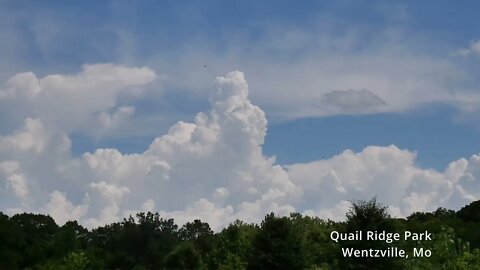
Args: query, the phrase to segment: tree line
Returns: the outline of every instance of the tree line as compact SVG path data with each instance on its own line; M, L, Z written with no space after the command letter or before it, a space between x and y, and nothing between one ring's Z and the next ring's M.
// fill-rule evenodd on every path
M68 270L83 269L270 269L467 269L480 269L480 201L474 202L457 211L440 208L433 212L416 212L405 218L394 218L389 215L386 207L374 198L368 201L353 201L344 221L339 222L293 213L288 216L277 216L272 213L266 215L261 224L250 224L237 220L216 234L207 223L197 219L178 227L174 220L162 218L158 213L140 213L120 221L90 230L71 220L60 227L49 215L25 213L8 216L0 212L0 269L64 269ZM330 232L335 231L344 233L357 231L422 232L428 230L432 235L432 240L409 241L402 239L392 243L381 241L332 241ZM406 250L410 254L414 248L431 251L431 256L410 256L406 258L366 258L344 257L341 249L387 249L393 246Z

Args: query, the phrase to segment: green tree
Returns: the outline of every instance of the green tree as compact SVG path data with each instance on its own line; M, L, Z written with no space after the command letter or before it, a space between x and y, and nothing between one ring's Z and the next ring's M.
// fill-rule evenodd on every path
M330 232L337 229L333 221L325 221L317 217L302 216L300 213L293 213L289 216L294 227L294 230L302 235L302 241L304 244L306 263L309 268L316 269L322 267L322 269L328 269L335 266L337 262L337 258L341 251L339 245L330 239Z
M454 260L451 260L447 265L447 269L464 270L480 270L480 250L478 249L473 250L475 251L470 252L466 251L464 252Z
M469 222L473 222L480 223L480 200L477 200L467 205L462 208L457 212L457 216L464 221Z
M22 237L18 240L21 244L19 251L22 255L22 259L19 265L20 268L30 267L47 260L49 258L54 257L54 247L52 239L58 230L58 227L54 220L49 216L37 214L25 213L21 214L17 214L10 218L10 222L21 231Z
M164 264L164 269L179 269L177 270L184 269L202 269L202 262L201 257L198 253L194 245L190 242L185 242L179 244L173 251L166 256Z
M86 255L82 252L69 252L63 259L59 260L49 260L42 264L37 265L34 269L43 270L82 270L91 269L89 266L89 261Z
M68 221L56 232L53 238L53 246L55 257L62 257L73 251L85 249L87 245L88 237L88 230L82 226L76 221Z
M25 247L24 240L25 242L25 237L19 227L12 223L9 217L0 212L0 269L18 269L20 263L22 259L22 251Z
M68 254L64 260L64 263L65 269L72 270L84 270L88 269L89 260L85 254L81 252L72 252Z
M358 231L363 233L364 235L369 231L375 231L380 232L384 231L389 232L395 232L395 223L388 212L387 207L377 201L375 197L368 201L359 200L357 201L353 201L351 206L346 215L347 219L345 224L346 232L353 233ZM361 258L351 257L347 257L340 260L340 265L342 269L403 269L403 265L401 259L395 258L373 258L367 257ZM377 249L386 249L392 244L388 244L384 241L367 241L365 236L361 241L341 241L340 244L342 248L350 248L362 250Z
M228 226L220 232L214 244L213 250L209 255L208 261L209 269L228 269L235 270L246 269L249 257L252 251L252 243L259 229L258 227L252 224L247 224L239 220L237 220Z
M307 261L306 252L303 240L302 233L296 230L291 220L287 217L277 217L272 213L267 215L261 224L261 229L254 239L252 256L249 261L248 269L288 269L292 270L299 269L304 269L307 265Z
M461 270L480 269L480 254L478 249L471 251L469 243L463 241L455 236L455 232L451 227L443 226L440 232L433 233L433 241L417 241L415 244L416 248L420 248L431 250L431 257L411 257L406 263L406 268L415 270L426 269L440 269L451 270L449 269Z
M202 221L197 219L192 222L188 222L184 225L182 227L179 231L179 235L182 241L192 242L202 258L206 258L208 254L212 251L213 247L214 239L214 234L208 223Z

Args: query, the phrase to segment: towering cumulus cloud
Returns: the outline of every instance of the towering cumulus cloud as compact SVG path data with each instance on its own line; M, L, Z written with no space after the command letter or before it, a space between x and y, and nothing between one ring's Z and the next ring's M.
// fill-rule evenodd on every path
M267 121L262 110L248 100L248 87L242 72L233 72L224 77L217 77L215 91L211 98L212 111L197 114L193 123L178 122L164 135L155 139L143 154L125 155L114 149L102 149L84 155L81 164L89 182L88 198L96 197L99 202L88 212L99 218L88 220L93 223L107 221L107 214L124 215L122 211L157 210L168 216L172 216L182 222L195 217L209 220L215 227L233 220L233 215L249 220L259 219L267 210L287 213L295 209L286 203L301 194L301 189L292 184L285 171L279 166L274 164L274 160L265 158L262 154L261 146L265 138ZM96 195L92 196L94 188Z
M416 153L393 146L385 147L371 146L356 154L348 150L328 160L313 161L306 164L278 165L273 157L263 156L262 149L267 130L267 122L264 112L249 100L247 83L242 72L236 71L217 78L210 98L211 106L209 111L197 114L192 123L180 121L172 126L166 134L155 139L143 153L125 154L116 149L100 149L73 158L71 154L71 133L80 130L114 128L126 116L134 114L135 107L117 105L118 94L134 92L157 77L149 68L128 68L109 64L86 66L78 75L51 75L39 80L32 72L15 75L0 92L1 117L10 120L0 139L0 207L9 213L24 211L40 212L52 215L59 224L71 219L78 219L82 224L92 227L115 221L140 211L159 211L163 216L175 218L179 224L197 217L208 222L217 229L237 218L247 221L257 222L267 213L272 211L282 215L295 211L331 218L342 218L352 199L366 199L376 195L388 205L394 215L407 215L413 211L428 210L439 206L456 207L466 202L479 198L480 158L476 156L452 162L444 172L420 168L415 165ZM12 119L6 116L21 109Z

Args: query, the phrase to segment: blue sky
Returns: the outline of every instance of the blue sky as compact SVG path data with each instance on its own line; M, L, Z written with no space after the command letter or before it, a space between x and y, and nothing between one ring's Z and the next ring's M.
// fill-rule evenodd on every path
M442 171L452 160L471 155L477 152L480 146L478 138L478 130L473 130L467 125L456 123L452 120L452 112L446 108L436 108L402 114L379 114L364 116L334 116L319 118L309 118L276 125L270 127L264 150L271 155L276 155L280 164L287 164L329 158L340 153L346 149L351 149L357 152L370 145L388 146L392 144L404 149L417 150L418 156L417 163L423 167L434 168ZM291 143L301 137L301 143L309 146L299 149L296 145Z
M128 159L128 154L148 155L162 135L174 132L177 123L194 123L198 128L206 123L197 121L199 111L209 115L209 133L228 134L218 144L242 145L247 142L259 142L253 147L265 155L261 162L272 162L269 157L275 156L271 174L279 164L294 186L302 190L312 181L331 181L310 179L310 169L321 170L328 179L331 172L346 186L349 170L339 168L339 160L358 159L358 168L370 167L369 156L386 152L407 171L430 176L414 176L411 181L432 177L439 183L447 182L453 187L465 179L480 149L480 78L480 25L477 12L480 7L478 1L185 1L119 1L0 1L0 79L3 85L0 90L0 156L4 161L4 189L16 187L20 195L41 185L43 177L52 177L74 186L62 187L53 184L39 193L38 204L48 205L48 198L61 200L81 213L84 195L107 189L121 197L133 193L134 188L118 180L119 175L95 178L97 170L81 177L94 177L84 186L74 181L78 173L90 154L98 158L98 149L110 148L121 153L120 159ZM244 104L255 104L266 116L266 133L262 137L253 131L263 129L263 116L255 109L245 114L246 135L225 123L217 123L216 116L231 113L220 109L215 91L230 84L220 84L216 76L225 76L235 90L230 95L243 98L243 78L248 84L248 96ZM224 210L231 206L235 217L242 216L240 197L222 204L214 200L232 188L209 183L191 204L156 209L174 215L187 214L208 202ZM359 192L361 186L346 194L339 188L341 195L316 208L307 195L299 195L301 202L276 203L279 211L290 209L332 217L345 206L341 201L349 197L377 195ZM64 164L52 157L49 162L53 167L29 179L38 161L26 160L9 145L22 148L36 143L24 141L31 133L46 139L35 150L61 152L72 162ZM391 202L393 211L406 215L420 184L411 185L403 198ZM187 159L172 157L163 148L168 177L183 177L173 164L197 164ZM116 217L151 201L141 201L146 194L114 203L123 212L111 214ZM39 210L22 200L5 199L3 208ZM101 215L83 214L91 223L102 222ZM455 166L465 163L463 177L453 173ZM243 202L251 202L258 187L252 188ZM211 178L226 179L227 172L216 172ZM386 176L382 173L361 176L366 179ZM244 175L256 175L256 169L245 169ZM452 204L438 198L438 203L454 207L459 201ZM459 197L472 199L476 196L462 193ZM14 184L12 174L23 178ZM65 146L48 144L65 141ZM235 70L241 71L243 75L228 73ZM150 199L158 205L158 201L150 194ZM380 162L376 168L387 166ZM32 75L18 75L30 71Z
M254 44L274 27L294 27L313 32L317 31L319 26L325 25L327 32L340 36L352 28L364 29L365 40L357 45L357 49L361 51L363 46L372 46L370 39L384 29L397 29L417 41L413 46L431 53L444 54L446 50L460 47L477 38L479 29L476 9L479 4L475 1L463 1L459 4L448 1L438 1L434 4L428 1L397 1L387 4L376 1L304 1L300 4L292 1L259 2L221 1L208 1L200 3L196 1L100 1L48 1L40 3L36 1L3 1L2 6L5 28L14 32L14 36L22 43L21 47L12 49L28 69L33 65L42 70L48 65L77 66L90 61L143 61L153 55L169 53L178 53L194 44L202 43L220 53L228 50L232 43L241 39ZM122 33L134 38L130 56L122 56L118 45L127 46L122 38ZM42 42L62 37L61 42L50 42L48 47L43 46ZM35 36L36 29L45 30L44 37ZM425 39L435 43L436 47L426 46ZM246 46L240 50L249 51Z
M55 70L56 64L79 66L85 62L114 61L141 64L152 54L182 54L182 48L188 48L190 43L204 42L213 50L221 53L229 48L238 31L246 41L254 43L273 25L297 27L308 31L322 20L332 20L333 27L327 30L337 36L350 27L364 28L367 36L354 50L362 51L362 46L370 46L368 36L384 28L397 28L419 40L419 50L434 54L446 54L450 50L461 47L476 39L480 29L474 6L479 4L474 1L459 4L443 0L439 3L408 1L386 5L375 1L347 1L343 2L307 1L300 4L289 1L278 1L271 3L209 1L202 3L194 2L163 1L160 5L153 1L127 2L87 2L80 4L51 3L46 7L42 5L31 9L32 14L38 9L48 14L53 14L54 18L85 27L81 30L88 38L70 36L66 47L58 43L55 49L55 55L60 48L60 59L49 53L37 61ZM478 152L479 148L476 138L479 134L477 128L452 122L455 113L447 108L435 110L415 110L406 114L354 116L308 119L310 124L305 130L302 119L273 125L266 140L266 153L276 156L281 163L303 162L324 156L329 157L348 148L359 150L368 145L384 145L395 144L405 148L418 151L421 163L442 170L450 160ZM114 55L115 50L92 50L89 40L99 37L106 47L117 42L113 29L125 31L135 39L131 57ZM152 133L143 139L138 138L130 145L131 139L119 140L117 144L106 141L99 146L120 146L127 152L135 152L146 148L153 137ZM182 112L193 114L205 104L193 104L187 100L167 93L171 100L166 103L189 104L181 108ZM457 143L447 148L444 140L436 137L462 139ZM78 146L78 153L95 148L95 142L90 142L83 148ZM425 40L429 40L440 47L426 47ZM288 129L302 129L289 135ZM192 66L200 66L202 62L191 62ZM469 62L476 70L479 64ZM319 145L314 152L310 145ZM367 128L373 135L365 135ZM294 51L292 57L301 52ZM282 59L291 55L280 55ZM327 128L331 123L335 128ZM239 49L249 51L244 47Z
M302 53L302 48L277 52L268 48L261 48L261 38L274 27L295 27L314 34L325 20L327 32L334 36L340 36L350 29L359 28L366 37L348 50L360 53L374 41L376 33L390 28L400 31L414 49L426 54L445 55L454 50L463 47L477 38L480 28L476 14L478 3L474 1L458 3L448 1L430 2L405 1L386 4L375 1L305 1L300 4L292 1L259 2L217 1L196 2L160 1L87 1L77 2L51 1L39 3L35 1L25 2L5 1L2 6L7 18L15 18L8 23L23 46L15 49L16 63L9 63L2 74L5 78L16 72L31 70L39 74L63 71L76 71L83 63L111 62L138 65L150 64L147 58L160 55L173 59L186 50L193 50L192 45L201 44L211 53L223 54L233 46L241 54L248 54L251 45L264 57L288 65L290 59ZM307 119L312 124L301 132L291 133L297 138L290 138L285 131L294 128L302 128L303 121L299 119L272 125L266 143L266 153L277 155L278 161L290 163L336 154L347 148L360 149L368 145L397 144L405 148L418 151L423 164L441 169L451 160L461 155L471 155L480 150L474 139L478 134L478 128L452 122L455 112L448 109L442 110L415 110L404 114L353 116ZM165 106L174 103L176 108L166 108L167 112L178 109L186 120L200 110L206 108L205 100L174 95L175 89L167 89ZM99 146L122 146L127 153L145 149L156 134L150 134L143 139L136 137L134 147L121 140L117 143L90 141L86 138L74 148L79 154ZM48 45L42 44L42 38L31 35L36 21L41 23L40 29L52 27L46 34L52 35L44 39ZM462 139L460 145L448 147L436 136ZM351 135L339 142L338 136L345 137L332 129L324 130L329 123L340 126L339 132ZM157 104L147 101L139 108L149 114ZM372 128L375 135L367 139L356 123L362 122L363 130ZM192 61L190 69L201 67L209 62L207 56L204 61ZM463 64L478 71L478 61ZM318 154L312 153L312 144L321 146ZM417 132L408 132L409 125L422 130ZM242 46L233 45L237 39L242 41ZM292 151L291 148L304 148L306 151ZM391 133L378 126L387 125ZM168 71L168 67L159 64L160 69ZM313 44L303 44L307 48ZM422 128L426 124L432 128ZM308 134L318 134L319 138Z

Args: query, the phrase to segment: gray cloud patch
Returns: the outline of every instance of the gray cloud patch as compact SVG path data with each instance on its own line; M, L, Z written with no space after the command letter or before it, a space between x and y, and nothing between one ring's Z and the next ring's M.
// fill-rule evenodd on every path
M375 111L379 107L383 106L388 104L384 100L374 93L370 91L365 89L357 90L350 89L348 90L336 90L323 94L321 98L320 103L315 105L319 109L327 111L331 113L366 113Z

